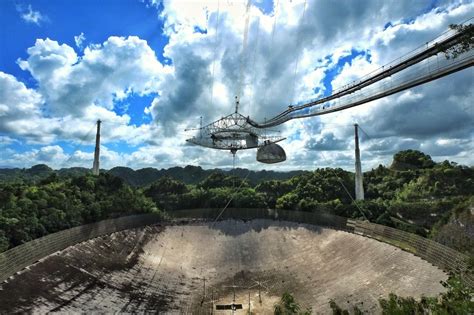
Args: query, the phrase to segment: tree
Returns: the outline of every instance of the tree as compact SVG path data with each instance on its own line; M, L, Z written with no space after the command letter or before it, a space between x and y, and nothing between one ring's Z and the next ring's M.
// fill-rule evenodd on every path
M391 167L391 169L404 171L402 170L419 169L432 168L435 164L429 155L424 154L424 153L417 150L413 150L409 149L410 150L401 151L395 154L393 160Z
M277 199L276 204L276 209L280 209L287 210L295 209L300 199L297 194L293 192L290 192L286 194Z
M135 213L157 212L157 206L148 198L144 196L141 190L130 187L124 184L123 180L109 174L101 174L98 178L89 174L75 178L61 177L50 175L37 182L4 184L0 183L0 252L12 247L42 236L75 226L100 220ZM44 166L35 167L35 171L49 170Z
M474 24L460 25L452 24L448 27L462 34L459 41L456 45L446 48L443 50L447 59L455 59L460 55L474 48Z
M294 188L290 181L272 180L264 181L257 185L255 188L256 191L263 194L266 203L268 207L274 209L276 206L277 200L279 197L284 195L291 191Z
M0 252L2 252L8 249L9 247L9 239L6 237L5 232L6 231L0 230Z
M351 313L347 310L343 310L335 301L331 299L329 303L332 310L333 315L348 315ZM353 306L353 314L356 315L362 315L363 313L358 307L359 306Z
M388 299L380 299L379 302L382 309L382 314L392 315L393 314L447 314L466 315L474 313L474 289L466 285L457 277L451 276L446 282L442 282L442 285L448 290L445 292L440 294L438 298L428 297L422 297L420 301L415 300L413 297L400 297L394 294L390 294Z
M161 208L168 210L175 210L180 208L181 202L183 195L188 192L188 188L185 184L180 181L175 180L168 176L164 176L144 190L145 196L149 197Z
M187 186L183 183L181 181L175 180L168 176L164 176L157 181L150 185L150 186L146 191L150 196L154 195L173 194L182 194L188 191Z
M248 183L242 179L238 177L234 176L228 176L220 172L214 172L201 182L199 183L198 187L206 189L226 187L249 187Z
M294 314L303 315L310 315L312 310L308 309L300 312L301 307L296 301L292 294L288 292L284 292L279 303L274 305L274 314L277 315L290 315Z

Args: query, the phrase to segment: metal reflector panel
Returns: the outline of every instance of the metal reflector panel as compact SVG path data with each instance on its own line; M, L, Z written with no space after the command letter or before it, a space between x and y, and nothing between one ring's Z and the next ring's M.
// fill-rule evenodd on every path
M270 164L282 162L286 160L286 154L283 148L277 144L275 143L266 143L266 144L258 149L256 158L258 162Z

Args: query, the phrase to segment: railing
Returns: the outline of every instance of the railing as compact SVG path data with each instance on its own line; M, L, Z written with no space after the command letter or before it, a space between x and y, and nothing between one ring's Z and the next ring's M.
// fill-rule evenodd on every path
M219 220L235 219L242 220L265 219L287 221L321 226L353 233L372 238L393 245L416 255L445 271L459 274L466 283L474 287L474 279L468 271L468 257L446 246L411 233L372 223L349 219L329 214L282 210L256 209L235 209L229 208L220 215ZM106 220L73 228L48 235L13 248L0 254L0 282L49 255L73 245L93 238L123 230L151 225L164 221L162 216L154 214L142 214ZM202 219L208 221L214 221L222 209L190 209L174 211L168 213L172 220Z

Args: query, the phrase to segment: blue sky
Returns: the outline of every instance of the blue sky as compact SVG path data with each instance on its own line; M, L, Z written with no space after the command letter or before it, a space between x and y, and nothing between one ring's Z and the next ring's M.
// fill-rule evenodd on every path
M127 0L122 1L108 0L101 1L87 0L79 1L39 0L30 2L24 1L10 1L6 0L1 2L2 8L0 15L2 26L1 36L2 44L2 57L0 61L0 66L6 71L19 71L15 64L16 58L25 57L27 48L32 46L37 38L43 38L48 37L75 47L74 36L84 33L86 37L84 44L93 43L100 43L106 40L110 35L123 36L134 35L146 40L156 53L158 58L162 57L162 52L169 39L159 31L163 26L163 20L158 18L159 11L154 7L147 6L139 1ZM31 5L33 11L40 12L44 18L39 21L39 25L32 22L27 22L21 18L22 7L26 8Z
M148 45L155 51L159 61L164 62L163 49L168 42L168 37L163 35L160 31L163 27L163 20L158 18L160 8L145 5L139 1L126 0L122 1L106 0L98 2L93 0L75 1L48 0L31 2L21 1L3 1L1 5L0 18L2 25L0 32L2 47L0 51L0 70L12 74L28 86L32 88L36 87L37 83L28 72L21 70L16 62L18 58L25 58L27 49L33 45L37 38L49 38L76 48L75 37L84 34L85 39L82 44L84 48L90 43L103 43L110 35L123 36L137 36L147 41ZM133 95L128 99L117 103L116 113L125 114L120 105L126 105L133 124L139 125L150 122L151 118L147 115L143 115L143 110L151 101L154 95L143 97ZM21 14L28 11L29 5L33 11L42 12L43 17L38 23L28 22L21 18ZM77 48L78 53L81 54L81 49Z
M208 168L229 166L232 162L227 154L187 145L184 129L198 125L200 115L208 122L232 112L237 77L240 65L246 9L246 1L169 1L149 0L63 1L55 0L13 1L0 1L0 133L1 145L0 167L26 167L40 163L63 168L62 161L68 161L69 166L91 166L94 133L85 137L99 118L104 120L102 165L106 168L121 165L136 168L152 166L157 168L191 164ZM278 113L290 104L329 95L333 89L350 82L443 32L449 25L467 18L474 7L473 1L350 1L344 4L322 0L308 0L303 21L304 0L285 1L253 0L249 11L248 60L244 61L244 90L241 103L243 113L260 120ZM471 83L468 70L451 77L356 109L281 126L282 134L289 139L281 144L289 152L286 164L272 167L277 170L308 169L325 166L352 167L351 125L356 121L376 136L365 143L365 169L389 162L392 154L400 149L410 148L423 150L440 160L449 158L465 164L472 164L472 130L468 127L474 117L468 107ZM429 115L403 116L403 110L422 112L427 105L434 113L443 113L449 125L434 129ZM254 151L238 154L240 166L256 169L265 167L254 162ZM452 102L442 103L434 93L449 86ZM446 106L454 106L449 113L445 113ZM295 92L289 93L288 88L294 84ZM324 156L324 163L314 162Z

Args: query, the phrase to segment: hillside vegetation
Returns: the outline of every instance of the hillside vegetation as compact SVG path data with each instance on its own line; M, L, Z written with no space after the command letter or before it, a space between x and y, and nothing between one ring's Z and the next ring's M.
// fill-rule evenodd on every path
M105 219L139 213L158 212L157 208L151 200L145 197L141 191L127 185L119 178L109 174L102 174L97 177L90 175L83 175L75 177L61 178L54 173L48 177L37 182L28 182L4 183L0 184L0 252L42 236L68 228Z
M261 179L254 182L244 179L249 172L245 170L238 170L239 176L231 176L228 172L214 171L202 178L203 170L197 167L180 168L181 175L193 174L186 182L170 176L161 176L150 184L138 187L136 182L128 185L136 172L142 172L142 182L151 181L158 170L152 169L120 171L122 178L112 175L114 169L97 177L89 174L82 174L80 169L53 171L46 166L40 165L27 170L14 170L18 175L10 175L0 185L0 250L4 250L35 238L66 228L107 218L136 213L154 212L159 209L167 211L188 208L231 207L240 208L272 208L316 212L321 211L350 218L365 219L429 237L467 253L474 254L474 228L473 224L474 200L474 168L448 162L436 163L428 156L419 151L407 150L396 154L390 167L380 166L364 174L365 201L355 203L353 199L354 183L354 174L340 169L323 168L310 172L297 172L295 176L283 180L273 179L267 180L262 174L285 177L289 174L272 172L260 173Z
M243 178L246 177L250 184L255 185L264 180L285 180L301 174L307 173L307 171L278 172L262 170L262 171L249 171L246 169L237 168L229 171L219 169L207 170L200 168L202 167L189 165L185 167L174 167L167 169L145 168L136 170L126 167L115 167L109 170L101 170L102 173L106 172L112 175L122 178L127 184L137 187L147 186L163 177L169 177L181 181L186 184L197 184L212 174L217 172L223 174L232 175ZM39 164L27 169L13 168L0 169L0 182L7 183L12 183L20 181L37 181L45 178L54 173L60 177L64 177L77 176L89 174L92 170L81 167L63 168L58 170L54 170L43 164Z

